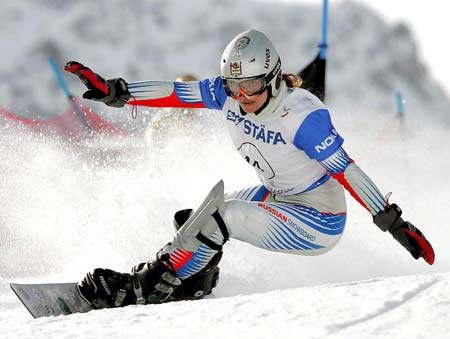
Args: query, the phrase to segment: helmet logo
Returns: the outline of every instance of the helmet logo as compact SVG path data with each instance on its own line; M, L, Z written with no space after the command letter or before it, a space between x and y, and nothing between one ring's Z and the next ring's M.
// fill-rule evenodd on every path
M267 69L269 68L270 64L270 49L268 48L266 48L265 57L265 63L264 68Z
M236 50L240 50L245 48L249 45L250 39L249 37L242 37L235 42L234 47Z
M238 76L242 75L242 73L241 62L231 62L230 65L230 74L233 76Z

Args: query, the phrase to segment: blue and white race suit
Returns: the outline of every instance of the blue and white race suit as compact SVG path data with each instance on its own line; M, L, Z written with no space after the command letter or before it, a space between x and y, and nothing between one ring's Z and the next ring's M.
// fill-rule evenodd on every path
M231 237L268 250L305 255L319 255L333 248L343 234L346 218L346 206L343 186L364 207L374 216L387 206L386 200L372 181L347 154L342 147L344 140L334 128L329 111L319 99L304 89L287 87L283 81L278 95L258 114L247 114L242 111L237 101L227 96L220 77L200 81L184 82L167 82L149 81L129 83L130 100L128 104L156 107L182 107L221 110L225 116L227 127L237 151L255 170L261 182L260 186L246 188L237 192L226 194L224 219ZM205 245L201 245L194 253L169 245L163 250L170 255L170 260L179 277L184 279L200 271L217 252ZM219 244L224 239L219 230L210 238Z

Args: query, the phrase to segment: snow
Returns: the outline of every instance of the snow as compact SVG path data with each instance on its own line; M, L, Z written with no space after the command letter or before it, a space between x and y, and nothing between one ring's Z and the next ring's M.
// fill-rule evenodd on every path
M416 42L403 30L387 26L368 9L347 4L332 13L346 13L346 17L333 16L334 28L329 56L329 102L335 126L345 139L345 149L377 184L383 193L393 192L391 199L402 207L405 217L421 229L435 247L436 263L432 266L415 260L389 236L373 225L370 215L348 195L349 215L345 233L339 244L327 254L317 257L303 257L265 251L237 241L227 244L221 266L221 280L213 295L202 301L131 307L34 320L9 289L8 282L28 283L78 281L88 271L96 267L106 267L127 272L134 264L151 259L173 234L172 215L177 209L197 206L218 179L224 179L226 192L257 184L256 175L235 151L224 128L221 115L211 111L181 113L177 110L139 110L140 124L148 126L144 133L115 139L97 138L79 144L37 135L6 125L0 125L0 204L0 338L198 338L207 336L213 338L447 338L449 330L450 229L447 224L450 189L446 179L450 163L447 146L449 142L447 99L422 68L423 64L411 50ZM24 2L7 2L1 16L11 24L0 27L11 66L2 58L0 72L14 91L0 84L1 100L15 101L25 78L33 89L19 105L35 110L58 101L49 76L47 84L40 84L38 74L28 77L7 77L20 71L39 40L34 31L46 31L42 38L55 37L65 58L71 53L83 57L94 68L139 79L155 75L172 78L189 64L197 74L217 74L217 60L227 40L243 28L238 23L255 6L252 2L236 4L236 17L203 14L203 30L188 17L178 27L173 21L183 11L190 14L191 7L168 1L142 3L142 14L151 6L154 16L144 24L140 13L130 17L131 8L123 12L127 23L147 32L158 32L146 46L141 35L130 36L115 55L122 33L104 40L95 49L85 36L69 30L70 23L82 21L86 32L85 2L44 1L38 3ZM293 36L295 49L288 40L278 41L286 64L292 69L301 67L297 54L311 47L311 58L320 32L315 27L312 13L319 14L319 8L285 6L276 11L277 17L303 8L303 34ZM113 10L106 13L103 22L95 19L101 5L88 13L92 23L91 37L97 37L113 23L121 22ZM288 30L283 21L271 19L270 9L259 7L259 16L274 23L265 27L274 38ZM394 95L389 91L405 85L405 118L396 115ZM172 49L201 35L202 43L187 47L182 64ZM103 109L105 115L119 119L130 114L130 110ZM63 35L43 24L43 19L53 18ZM165 60L157 72L151 61L154 54ZM203 13L209 13L214 5L203 0ZM383 50L378 43L384 35L391 38ZM30 25L16 25L13 18L25 18ZM71 87L77 94L82 92L81 84L74 81ZM220 11L234 1L219 1ZM111 9L125 3L111 0ZM126 54L141 49L133 60ZM263 29L263 25L252 16L256 28ZM175 32L183 28L186 36L178 37ZM352 30L351 23L361 25ZM386 48L397 44L399 49Z
M291 289L280 289L265 293L257 293L232 297L212 298L194 302L181 302L158 305L132 306L126 308L101 310L88 313L31 320L26 310L2 312L2 320L5 324L0 327L6 338L151 338L227 338L411 338L448 338L450 327L448 316L450 298L448 294L450 274L416 275L392 278L380 278L349 283L331 284Z

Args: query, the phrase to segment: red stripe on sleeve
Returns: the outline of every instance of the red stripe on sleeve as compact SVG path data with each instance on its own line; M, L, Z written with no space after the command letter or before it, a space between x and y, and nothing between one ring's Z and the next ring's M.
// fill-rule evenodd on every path
M340 184L344 186L344 187L360 204L366 209L370 212L370 210L363 200L361 198L356 192L350 184L345 177L344 172L340 172L338 173L331 173L332 177L336 179Z
M153 107L166 107L189 108L207 108L202 101L198 102L189 103L181 101L176 94L174 90L171 95L166 97L160 98L151 99L137 100L133 98L127 104L134 105Z

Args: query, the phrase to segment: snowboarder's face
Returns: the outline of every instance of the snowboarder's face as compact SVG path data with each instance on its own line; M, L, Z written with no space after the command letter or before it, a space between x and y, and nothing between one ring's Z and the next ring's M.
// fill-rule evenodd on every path
M254 95L250 97L247 97L244 93L240 93L238 97L236 99L239 103L243 111L247 113L254 113L260 109L264 104L266 101L268 97L268 91L267 88L264 92L258 95Z

